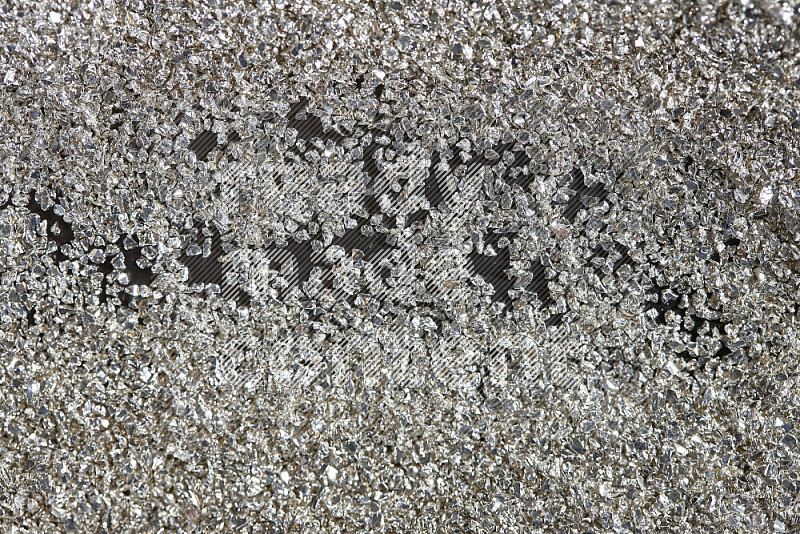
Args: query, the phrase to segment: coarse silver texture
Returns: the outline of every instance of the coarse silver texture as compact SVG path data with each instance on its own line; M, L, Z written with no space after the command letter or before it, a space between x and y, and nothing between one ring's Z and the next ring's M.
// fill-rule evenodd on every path
M4 532L793 532L800 527L798 464L800 251L800 8L782 2L658 3L623 5L616 2L460 2L14 1L0 4L0 530Z

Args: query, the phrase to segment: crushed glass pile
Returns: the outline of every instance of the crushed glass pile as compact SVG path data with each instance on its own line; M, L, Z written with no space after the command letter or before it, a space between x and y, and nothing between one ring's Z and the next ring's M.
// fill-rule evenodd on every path
M4 531L435 532L788 532L800 526L798 466L800 239L800 9L781 2L682 3L515 2L347 1L285 3L140 1L34 2L15 0L0 6L0 520Z

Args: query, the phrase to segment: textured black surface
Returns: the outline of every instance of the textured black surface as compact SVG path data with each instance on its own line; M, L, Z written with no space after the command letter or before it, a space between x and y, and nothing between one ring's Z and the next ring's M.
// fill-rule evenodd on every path
M494 255L480 254L475 251L467 256L470 270L492 286L491 302L503 304L507 308L513 305L509 290L522 290L537 297L543 310L555 304L550 294L546 272L547 257L530 266L530 278L525 285L508 274L511 258L509 247L498 245L502 237L512 242L517 233L503 228L489 228L483 238L483 245L493 247ZM222 236L215 227L204 229L198 226L191 231L193 242L201 246L206 239L210 241L209 255L183 256L182 260L189 272L189 284L217 284L222 292L232 294L238 305L249 306L250 295L238 286L229 287L225 277L227 266L219 260L224 253ZM725 323L714 317L697 317L685 313L679 305L682 294L676 291L677 297L666 300L662 296L670 288L653 285L647 292L656 297L642 311L656 310L655 323L666 324L667 311L679 315L682 325L686 318L691 326L685 327L692 342L700 339L700 327L707 322L708 328L724 334ZM57 246L52 259L57 263L68 259L66 248L75 238L75 230L51 207L44 211L31 192L27 208L47 222L47 235ZM334 244L369 261L393 247L386 233L376 232L364 236L360 224L334 240ZM321 261L315 260L310 241L290 241L284 244L273 244L268 247L275 253L283 251L290 254L297 271L290 286L280 293L285 296L294 287L302 288L315 266L326 267ZM332 129L324 131L321 119L305 111L306 101L300 101L289 112L289 125L298 130L298 137L307 141L341 142L345 137ZM574 193L561 209L564 217L572 223L587 201L601 202L608 193L601 183L588 186L582 171L575 169L569 187ZM441 160L439 152L434 152L428 174L424 182L424 194L433 210L447 200L442 184L461 162L455 149L448 162L451 170L440 176L436 170ZM122 236L115 244L122 255L130 284L150 285L155 277L149 268L140 267L141 246L133 245ZM606 259L613 248L617 258L610 272L615 273L621 266L633 263L625 246L615 243L611 249L607 246L598 246L587 264ZM380 145L374 140L382 131L374 130L372 143L364 147L363 169L371 180L371 185L376 184L382 175L372 156ZM513 169L527 164L530 160L525 153L517 151L503 175L508 181L525 189L530 186L530 178L523 176L511 179ZM203 160L217 145L217 135L205 130L189 146ZM464 180L498 159L480 155L463 162L467 168ZM379 212L374 189L369 187L362 206L368 215L361 222ZM428 211L420 210L407 219L407 225L423 224L428 216ZM113 269L110 255L106 261L93 267L105 275L111 275ZM107 301L108 276L103 279L99 296L101 304ZM493 148L500 158L514 146L508 142ZM123 305L131 305L133 298L127 290L117 293ZM396 225L393 217L384 217L383 232L388 231ZM553 314L546 324L555 325L561 322L561 314ZM715 356L724 356L733 352L724 344ZM730 238L724 244L735 249L738 240ZM688 350L679 355L686 360L694 358ZM710 254L710 261L720 261L719 253ZM233 143L239 138L234 131L228 141ZM34 321L34 311L31 307L28 317L29 322ZM345 298L351 305L355 305L355 296ZM595 272L599 277L604 274L599 267ZM331 288L331 281L328 277L324 284ZM440 324L439 317L433 316L435 323Z

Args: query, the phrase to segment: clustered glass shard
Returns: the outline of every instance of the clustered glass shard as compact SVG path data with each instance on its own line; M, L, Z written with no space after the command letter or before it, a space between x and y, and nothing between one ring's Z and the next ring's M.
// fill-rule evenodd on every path
M105 1L37 3L15 0L0 5L0 528L10 532L609 532L791 532L800 526L797 429L800 352L800 70L799 9L783 2L621 5L615 2L337 2Z

